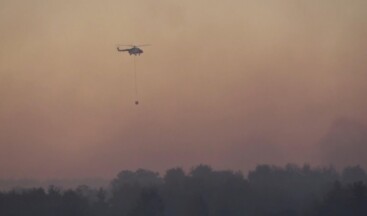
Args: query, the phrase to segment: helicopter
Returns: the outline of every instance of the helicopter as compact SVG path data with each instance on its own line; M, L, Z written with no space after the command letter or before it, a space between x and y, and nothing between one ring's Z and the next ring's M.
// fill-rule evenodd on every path
M143 52L143 50L139 48L143 46L151 46L148 44L145 44L141 45L117 45L117 51L120 52L129 52L130 55L136 55L134 56L141 55ZM127 47L131 47L132 48L123 49L119 48L123 46Z

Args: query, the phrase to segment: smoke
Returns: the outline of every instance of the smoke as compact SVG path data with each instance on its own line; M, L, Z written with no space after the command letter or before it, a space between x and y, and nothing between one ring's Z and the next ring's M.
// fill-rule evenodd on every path
M321 151L325 164L333 164L340 168L347 166L359 165L367 167L367 161L365 156L367 153L367 126L361 122L344 118L342 118L335 121L331 126L328 132L325 136L320 143Z
M283 164L288 162L301 163L323 163L331 157L320 153L319 140L326 134L331 122L343 116L363 123L367 122L366 82L366 28L365 1L342 2L328 1L275 1L269 2L247 1L216 2L208 1L111 1L107 3L98 1L39 1L31 4L24 1L2 1L0 16L2 39L0 43L0 120L1 138L0 176L29 177L112 176L122 169L135 169L141 167L161 171L176 165L188 167L201 163L207 163L219 168L248 169L263 163ZM134 105L133 62L131 57L115 52L116 43L148 43L153 45L144 49L144 54L137 59L138 82L140 99L139 107Z

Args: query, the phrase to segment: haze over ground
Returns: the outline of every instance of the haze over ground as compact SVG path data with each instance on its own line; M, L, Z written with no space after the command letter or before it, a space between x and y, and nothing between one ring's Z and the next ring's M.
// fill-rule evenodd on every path
M344 1L325 0L321 1L213 1L125 0L99 1L95 0L51 1L0 0L0 177L71 178L99 176L111 177L123 169L144 168L161 171L176 166L190 167L204 162L220 169L248 170L259 164L266 163L282 165L286 163L335 164L339 166L350 164L360 164L366 167L367 117L366 83L367 79L367 2L362 0ZM144 54L137 59L140 106L134 105L133 58L126 54L117 53L114 46L119 43L148 43L154 46L144 48Z

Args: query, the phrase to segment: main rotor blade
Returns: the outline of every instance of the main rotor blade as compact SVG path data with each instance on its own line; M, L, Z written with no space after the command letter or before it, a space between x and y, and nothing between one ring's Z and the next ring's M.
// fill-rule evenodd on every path
M152 45L150 44L144 44L140 45L136 45L136 47L150 46Z
M130 47L134 47L134 45L126 45L118 44L115 46L119 47L121 46Z

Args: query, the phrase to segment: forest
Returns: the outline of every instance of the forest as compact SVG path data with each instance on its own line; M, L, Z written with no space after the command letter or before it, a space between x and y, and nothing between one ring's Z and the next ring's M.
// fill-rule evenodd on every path
M181 168L173 168L166 171L164 175L149 170L141 169L134 171L125 170L118 173L106 188L93 188L86 185L82 185L72 189L63 189L52 185L47 188L16 188L0 192L0 216L7 216L148 216L289 216L340 216L344 215L367 216L367 176L365 170L359 166L351 166L338 171L332 167L312 167L308 165L299 166L290 164L283 167L268 165L259 165L253 170L248 172L246 176L239 171L223 170L215 170L207 165L199 165L186 172Z

